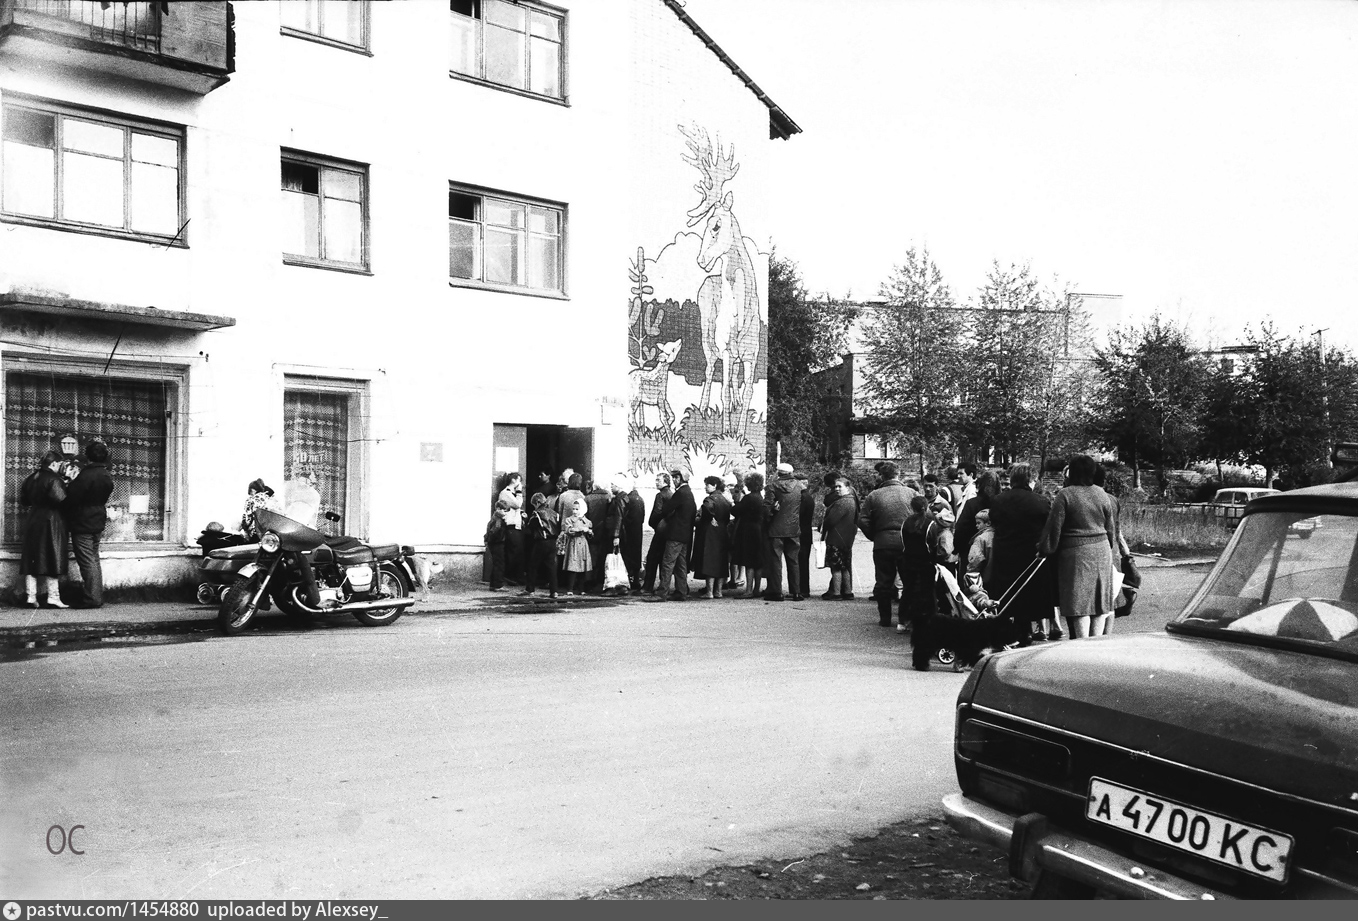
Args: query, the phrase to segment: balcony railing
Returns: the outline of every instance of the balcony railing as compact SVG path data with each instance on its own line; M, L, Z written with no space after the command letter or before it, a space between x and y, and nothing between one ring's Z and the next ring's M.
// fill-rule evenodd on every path
M55 21L52 25L61 31L87 35L90 39L158 54L161 49L161 2L108 2L72 0L14 0L14 8L48 17Z

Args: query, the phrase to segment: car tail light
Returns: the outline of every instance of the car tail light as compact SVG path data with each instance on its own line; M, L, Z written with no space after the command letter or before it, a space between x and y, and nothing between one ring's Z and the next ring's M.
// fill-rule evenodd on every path
M956 742L958 756L1024 777L1051 783L1062 783L1070 777L1070 752L1065 746L974 719L967 718L959 721Z

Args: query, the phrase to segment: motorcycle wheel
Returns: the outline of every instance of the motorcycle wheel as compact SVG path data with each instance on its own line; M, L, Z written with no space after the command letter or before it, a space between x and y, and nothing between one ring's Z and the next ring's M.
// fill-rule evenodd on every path
M405 598L410 596L411 590L404 573L394 564L385 563L380 566L377 579L377 587L382 593L395 598ZM354 612L355 619L367 626L384 626L395 622L405 610L397 608L371 612L367 611Z
M228 588L223 598L218 615L219 627L225 635L236 635L245 630L259 609L251 602L265 576L265 573L257 573L249 578L239 577Z

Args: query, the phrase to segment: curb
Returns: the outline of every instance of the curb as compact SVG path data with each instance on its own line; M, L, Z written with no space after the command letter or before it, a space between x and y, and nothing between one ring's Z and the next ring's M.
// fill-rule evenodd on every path
M218 634L218 623L210 608L204 608L202 617L188 617L171 620L145 620L47 623L30 626L0 626L0 650L29 649L67 644L100 642L104 640L148 636L171 636L204 633ZM567 608L615 607L626 598L589 596L567 600L543 597L523 600L495 599L471 599L467 601L437 603L408 612L402 616L555 613Z

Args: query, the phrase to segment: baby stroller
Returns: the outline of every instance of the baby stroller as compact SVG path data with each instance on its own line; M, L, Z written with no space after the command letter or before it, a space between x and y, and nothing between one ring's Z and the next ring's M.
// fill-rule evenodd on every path
M990 620L1002 616L1006 608L1036 574L1046 560L1039 556L1031 563L998 599L991 600L981 586L978 579L973 583L969 581L970 593L963 590L949 569L937 564L935 586L940 611L944 616L964 621ZM945 645L936 650L934 657L940 664L953 666L957 670L960 665L955 650Z

